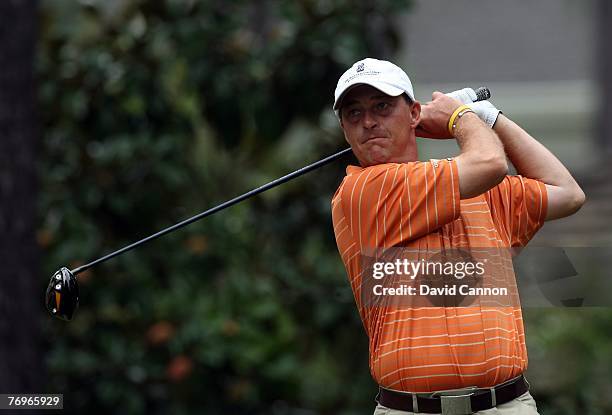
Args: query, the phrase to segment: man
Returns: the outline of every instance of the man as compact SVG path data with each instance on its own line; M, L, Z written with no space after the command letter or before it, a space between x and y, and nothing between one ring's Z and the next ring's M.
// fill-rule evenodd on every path
M525 246L545 221L572 215L584 204L585 195L562 163L542 145L488 102L476 102L473 91L466 89L447 95L434 91L431 102L422 105L415 100L411 82L403 70L389 62L368 58L357 62L340 77L335 93L334 108L347 141L361 166L348 166L347 174L332 199L332 213L335 236L369 341L371 374L380 386L375 414L443 413L448 414L480 413L537 414L537 408L522 374L527 367L527 356L520 303L506 307L469 306L461 307L367 306L362 291L367 274L361 255L371 248L401 248L416 250L486 247L507 248ZM443 160L418 161L417 136L435 139L455 138L460 149L459 155ZM518 171L518 176L508 176L507 156Z

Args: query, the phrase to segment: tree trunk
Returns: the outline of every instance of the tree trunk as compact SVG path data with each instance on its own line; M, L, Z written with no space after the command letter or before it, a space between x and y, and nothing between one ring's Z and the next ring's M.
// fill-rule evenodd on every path
M1 0L0 5L0 393L43 393L44 382L40 327L44 290L39 277L39 255L35 239L36 225L36 203L37 187L35 157L38 137L37 118L35 111L34 59L37 30L37 2L33 0Z

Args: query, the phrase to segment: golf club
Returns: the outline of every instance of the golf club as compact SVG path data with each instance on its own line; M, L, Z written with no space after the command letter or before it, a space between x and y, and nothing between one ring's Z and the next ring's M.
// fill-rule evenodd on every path
M46 307L53 316L70 321L78 306L79 289L75 276L84 271L96 265L133 249L139 246L215 213L272 188L327 164L349 153L352 148L348 148L293 172L227 201L178 223L95 260L71 270L64 267L54 273L50 280L46 293Z
M139 246L215 213L256 195L339 159L351 151L350 147L302 168L218 205L149 236L72 270L62 267L51 276L46 292L45 299L46 308L53 316L67 321L71 320L79 304L79 290L76 275L96 265L133 249ZM490 90L484 86L475 90L478 102L490 98Z

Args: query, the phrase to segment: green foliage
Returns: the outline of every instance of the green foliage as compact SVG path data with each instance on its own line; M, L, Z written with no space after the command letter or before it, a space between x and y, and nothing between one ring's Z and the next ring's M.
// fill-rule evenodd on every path
M153 1L50 1L43 3L38 65L40 101L44 135L40 168L42 185L40 242L46 252L45 271L49 275L62 264L72 268L344 147L331 108L334 84L345 67L360 57L394 50L398 40L389 17L406 7L406 1L380 1L374 6L348 1ZM68 413L310 413L360 413L371 410L374 387L367 369L367 343L334 241L330 215L330 199L343 174L345 161L298 179L79 275L82 306L71 323L45 320L50 390L63 391Z
M577 309L566 309L550 308L546 309L530 308L524 310L529 361L528 375L535 390L534 395L542 413L554 415L568 415L581 413L597 415L610 413L612 409L611 391L612 387L612 355L610 351L612 347L612 315L607 307L592 307Z
M49 275L62 265L76 266L345 147L330 106L335 82L346 66L362 56L385 57L398 47L396 29L389 18L407 7L406 1L361 2L345 0L212 1L174 0L159 1L48 0L42 4L38 66L40 109L43 131L39 171L41 183L39 244L45 248L44 272ZM348 160L343 160L249 200L80 275L81 307L72 323L44 319L50 392L64 392L66 413L194 414L199 413L347 414L372 412L375 387L367 368L367 343L333 238L329 202ZM543 414L608 413L612 410L609 310L528 310L524 311L530 360L529 376Z

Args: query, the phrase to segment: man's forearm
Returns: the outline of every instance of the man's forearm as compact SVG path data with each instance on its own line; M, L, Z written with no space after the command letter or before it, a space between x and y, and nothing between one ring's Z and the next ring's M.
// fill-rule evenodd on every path
M508 168L502 145L498 139L496 133L489 128L474 114L468 113L462 117L455 131L456 140L461 152L455 159L458 166L460 195L462 199L474 197L483 193L499 183L507 175Z
M577 184L565 166L545 147L518 125L502 114L500 114L494 126L494 130L497 134L504 147L506 154L516 169L518 173L526 177L539 180L546 184L562 187Z
M585 203L585 194L567 169L551 152L519 126L500 113L495 124L494 129L503 145L507 156L515 167L518 173L529 178L539 180L545 184L547 192L547 207L546 220L558 219L575 213Z

